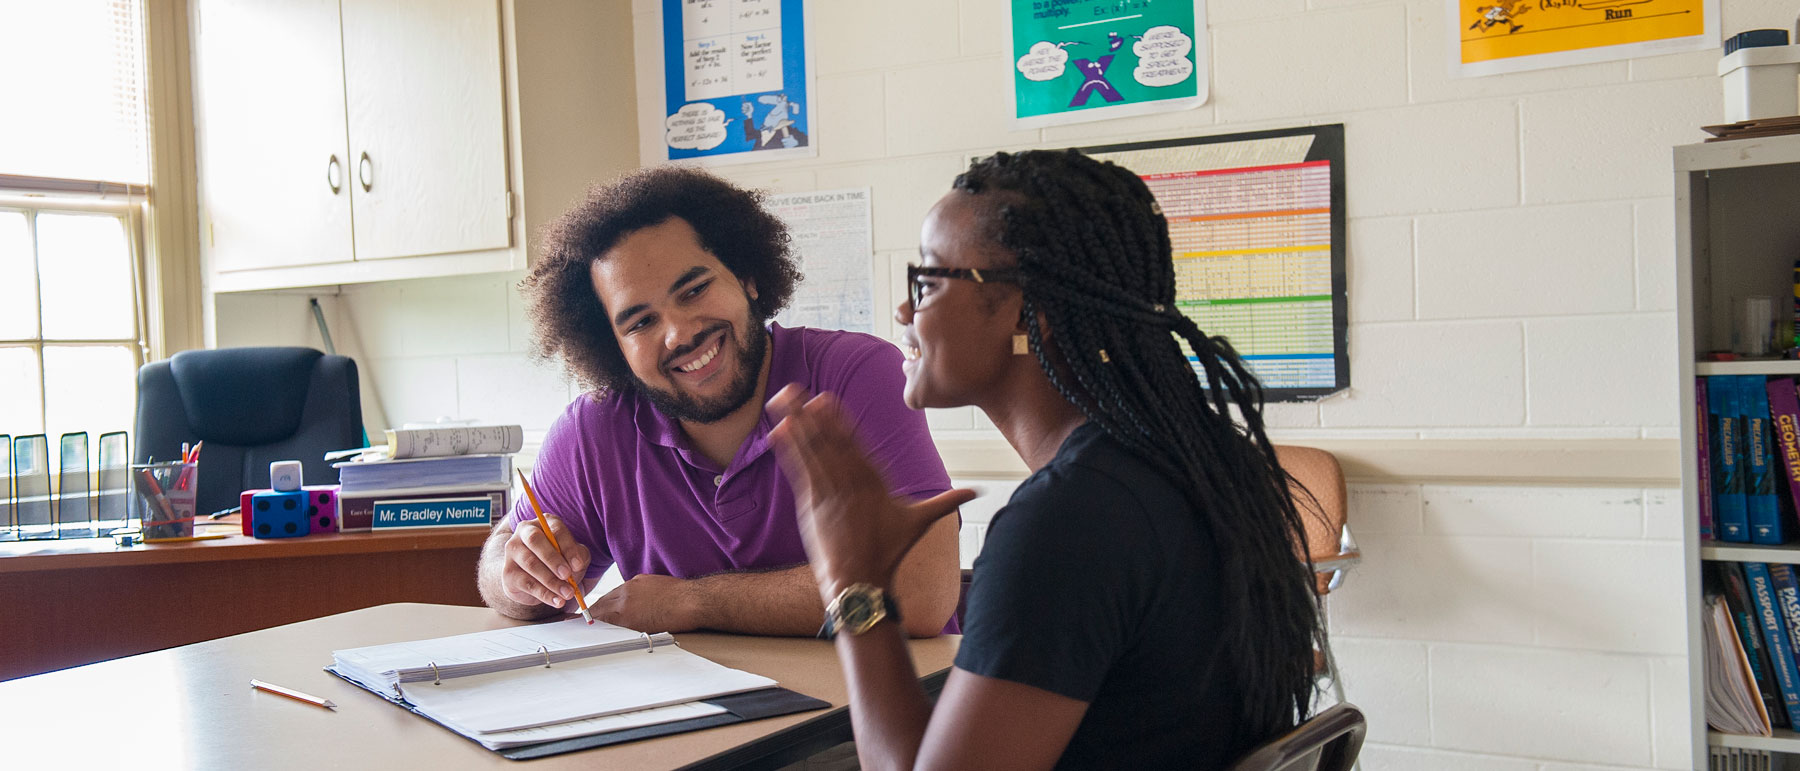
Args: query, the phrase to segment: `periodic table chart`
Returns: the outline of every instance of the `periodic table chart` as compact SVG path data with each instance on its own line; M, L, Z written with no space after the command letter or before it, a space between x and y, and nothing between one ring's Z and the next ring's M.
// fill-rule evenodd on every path
M1139 174L1156 197L1169 224L1177 285L1177 304L1206 334L1226 337L1263 384L1269 401L1306 401L1348 388L1343 143L1341 125L1087 148L1084 153L1120 164Z

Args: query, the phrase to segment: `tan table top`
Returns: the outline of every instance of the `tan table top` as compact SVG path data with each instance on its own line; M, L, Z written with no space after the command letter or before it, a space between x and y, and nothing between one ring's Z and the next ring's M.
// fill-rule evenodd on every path
M509 766L516 763L323 671L332 650L469 632L518 624L484 608L403 603L380 606L161 651L0 683L0 733L10 737L0 749L0 766L15 768L55 767L304 768L405 768L450 769ZM730 725L530 761L531 769L631 769L682 768L754 742L783 746L820 731L842 730L848 724L846 688L833 646L826 641L695 633L676 636L682 647L724 665L771 677L786 687L832 703L834 708ZM948 636L909 643L921 678L940 676L951 666L960 637ZM252 677L332 700L338 709L329 711L249 689Z

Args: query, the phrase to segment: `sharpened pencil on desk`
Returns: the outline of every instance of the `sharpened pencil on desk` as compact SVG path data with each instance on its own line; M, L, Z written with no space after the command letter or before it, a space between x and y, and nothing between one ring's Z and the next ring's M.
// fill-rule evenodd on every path
M560 554L561 550L551 529L535 493L521 470L515 469L536 515L538 524L550 541L551 545ZM594 621L585 602L582 588L572 575L566 579L574 590L574 595L581 615L590 626Z
M270 693L330 710L335 710L335 704L331 701L263 681L252 679L249 685L254 689Z

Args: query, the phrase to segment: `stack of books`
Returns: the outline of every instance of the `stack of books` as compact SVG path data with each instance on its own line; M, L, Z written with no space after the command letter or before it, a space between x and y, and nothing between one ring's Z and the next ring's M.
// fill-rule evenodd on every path
M432 527L485 527L507 515L512 473L511 454L522 448L523 428L515 425L391 430L387 432L388 445L358 452L352 459L334 464L340 474L339 515L340 529L347 532L396 530Z
M1694 408L1701 431L1697 432L1700 536L1706 540L1773 545L1789 542L1796 531L1795 501L1800 498L1800 405L1794 378L1757 375L1717 375L1698 378Z

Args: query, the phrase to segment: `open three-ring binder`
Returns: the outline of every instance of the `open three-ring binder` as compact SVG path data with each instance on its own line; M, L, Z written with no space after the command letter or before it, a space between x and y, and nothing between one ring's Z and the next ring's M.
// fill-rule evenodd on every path
M646 634L603 623L588 625L577 618L560 622L506 628L456 636L335 651L328 671L511 759L527 759L831 706L826 702L785 689L769 678L726 667L679 648L670 634Z

